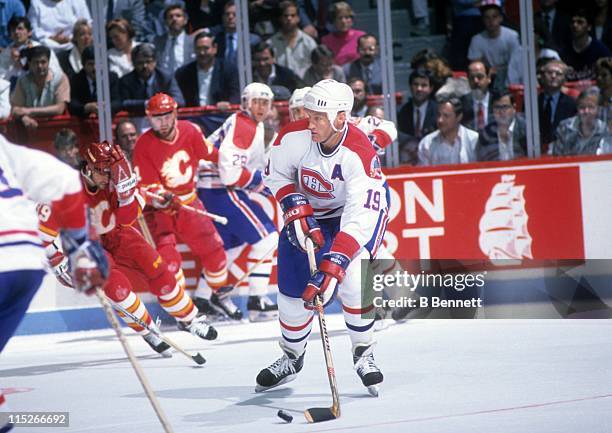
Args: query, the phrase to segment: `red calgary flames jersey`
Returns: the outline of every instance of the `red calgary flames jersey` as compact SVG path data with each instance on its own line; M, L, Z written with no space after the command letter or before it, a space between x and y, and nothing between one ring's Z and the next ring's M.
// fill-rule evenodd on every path
M152 129L146 132L136 142L133 158L133 163L142 186L158 184L168 191L178 195L183 195L193 192L195 188L195 182L199 161L203 159L216 162L218 158L216 149L205 138L200 128L191 122L179 120L176 125L177 131L176 137L172 142L159 139Z

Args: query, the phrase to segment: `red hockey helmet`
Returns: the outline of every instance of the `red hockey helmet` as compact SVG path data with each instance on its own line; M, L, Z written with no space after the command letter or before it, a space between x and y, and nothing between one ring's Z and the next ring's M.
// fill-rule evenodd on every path
M146 107L146 111L147 115L152 116L160 115L169 113L177 109L178 104L171 96L163 93L157 93L150 98L148 102Z
M113 160L112 155L113 147L107 140L100 143L93 143L81 147L80 152L82 157L90 167L94 168L97 171L102 172L110 170L110 166Z

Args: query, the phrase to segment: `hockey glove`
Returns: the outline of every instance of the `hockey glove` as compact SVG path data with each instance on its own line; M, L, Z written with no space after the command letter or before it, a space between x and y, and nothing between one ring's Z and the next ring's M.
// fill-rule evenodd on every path
M63 248L68 258L68 264L74 288L87 294L92 294L97 289L103 287L109 274L109 264L104 251L102 247L98 241L89 239L85 229L79 230L68 230L62 231L61 237L62 237Z
M120 204L129 204L134 198L134 194L136 189L137 179L121 148L115 144L112 149L111 154L112 161L110 165L110 181L117 193Z
M74 288L71 277L69 272L68 259L67 257L60 253L57 254L57 255L49 259L49 264L52 268L54 274L56 278L62 285L67 287Z
M337 285L342 282L346 274L346 270L350 263L350 259L345 255L340 253L331 252L323 255L319 268L316 273L312 275L302 295L305 308L310 309L314 309L314 301L316 296L320 295L324 307L330 303L337 289Z
M179 197L157 185L145 189L144 194L147 199L147 203L156 208L172 214L176 213L182 207L182 203Z
M305 239L309 238L313 241L315 252L325 244L325 240L319 224L314 217L314 213L312 207L304 195L297 193L292 193L283 198L280 204L283 211L283 219L289 241L297 248L305 252L306 248Z

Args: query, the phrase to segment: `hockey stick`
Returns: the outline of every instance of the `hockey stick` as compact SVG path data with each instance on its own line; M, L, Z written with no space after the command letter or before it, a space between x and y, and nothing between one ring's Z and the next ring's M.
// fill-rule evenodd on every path
M314 423L336 419L340 417L340 405L339 396L335 372L333 365L331 350L324 314L323 304L320 295L316 295L314 301L318 315L321 337L325 359L327 373L332 395L332 407L312 408L306 409L304 413L306 420L310 423ZM311 274L315 273L317 269L314 247L311 239L306 237L306 243L309 265Z
M205 211L201 210L185 204L181 204L181 207L189 211L197 213L203 216L206 216L210 218L214 221L219 223L223 225L226 225L228 221L227 218L222 216ZM149 191L144 191L146 195L152 198L163 201L166 199L158 194L155 194Z
M108 300L105 296L102 290L98 288L96 290L96 294L110 323L115 331L132 366L159 420L166 433L173 433L173 430L160 405L143 371L139 363L133 353L120 327L119 323L113 313L112 308Z
M120 305L116 303L113 303L114 307L126 316L148 331L156 335L163 341L180 353L193 360L197 365L203 365L206 361L204 357L198 352L193 355L190 354L165 336L158 330L149 326L146 322L143 321L139 318L128 311Z
M271 250L269 251L260 259L253 265L249 268L247 270L233 285L236 288L250 276L253 271L265 261L268 260L271 255L273 255L275 250L276 250L277 246L275 246L277 245L273 246Z

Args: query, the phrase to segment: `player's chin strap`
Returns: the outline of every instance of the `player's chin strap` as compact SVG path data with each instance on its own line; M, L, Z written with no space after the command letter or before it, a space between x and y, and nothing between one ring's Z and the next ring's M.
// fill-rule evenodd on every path
M330 119L330 123L332 130L332 131L329 135L325 140L320 141L320 144L325 145L336 133L341 132L345 132L343 131L347 128L348 122L348 117L344 122L342 127L339 129L335 128L334 123L334 121ZM336 116L337 118L337 113Z

